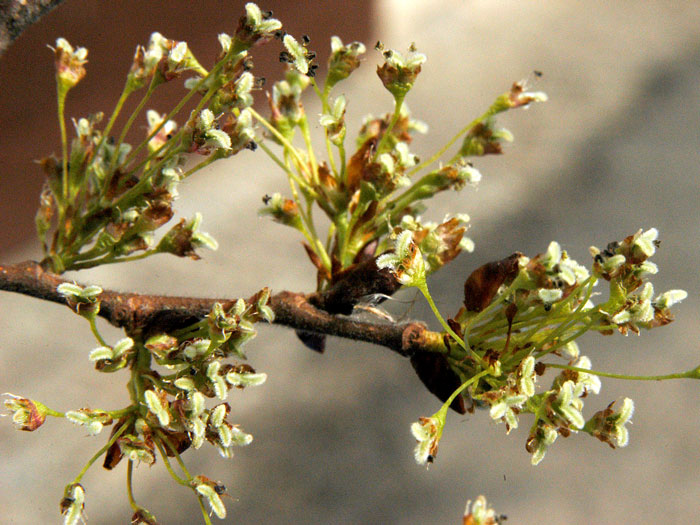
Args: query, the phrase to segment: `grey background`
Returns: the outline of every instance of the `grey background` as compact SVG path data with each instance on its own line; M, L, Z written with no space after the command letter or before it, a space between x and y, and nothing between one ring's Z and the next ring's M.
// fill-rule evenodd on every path
M587 261L587 249L654 225L662 232L655 289L685 288L690 297L678 307L675 324L637 337L585 337L580 347L598 369L631 373L664 373L696 367L698 360L698 187L700 100L700 10L696 2L535 2L495 1L398 2L376 2L375 32L387 46L405 49L412 40L429 59L408 102L415 116L431 125L430 136L415 140L413 150L426 157L515 81L537 68L545 73L535 88L547 91L551 102L500 119L516 136L504 156L476 161L485 178L477 190L469 189L437 200L429 216L437 221L447 212L469 212L477 252L462 256L429 282L441 310L450 315L460 306L462 281L474 267L518 250L533 256L555 239L579 261ZM223 481L234 498L226 501L230 523L458 523L466 500L483 493L513 523L696 523L700 486L698 383L688 382L638 383L604 380L601 395L587 398L587 416L623 395L637 403L629 446L615 451L583 434L557 441L539 467L531 467L524 448L527 420L509 436L484 413L449 417L436 462L428 471L414 464L409 424L439 408L439 402L423 389L408 362L380 348L333 339L324 356L305 350L288 329L265 327L248 349L251 365L270 374L266 386L231 394L232 419L256 437L254 443L225 462L211 449L184 455L192 471ZM315 278L296 238L255 214L262 194L285 190L285 180L260 153L247 152L184 183L178 208L183 217L202 210L204 227L220 241L220 249L196 263L162 257L131 265L82 273L74 278L106 287L171 294L244 296L267 284L273 289L311 290ZM92 371L86 355L95 346L86 324L63 308L4 293L0 297L0 389L49 402L57 409L122 406L126 374L104 376ZM33 434L18 433L6 419L0 427L1 520L11 523L55 523L61 491L105 437L90 438L68 423L54 420ZM136 470L136 492L163 523L189 523L197 519L196 503L159 465ZM124 464L111 474L96 467L85 478L88 517L95 523L125 523L129 512L123 489ZM378 56L370 50L364 66L340 90L349 96L349 121L388 110L390 101L373 72ZM3 254L3 263L40 256L33 241ZM409 316L429 320L428 308L418 300ZM318 114L318 107L309 99L307 113ZM106 327L110 341L120 335Z

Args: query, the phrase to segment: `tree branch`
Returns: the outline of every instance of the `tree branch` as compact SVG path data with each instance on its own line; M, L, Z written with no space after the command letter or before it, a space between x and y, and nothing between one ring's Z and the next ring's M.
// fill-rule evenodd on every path
M275 314L274 323L300 330L373 343L390 349L404 356L410 356L418 352L444 352L444 345L441 334L429 331L422 322L413 322L398 324L385 323L379 324L361 322L345 317L333 315L318 309L309 302L309 296L289 291L283 291L271 296L270 305ZM150 334L156 332L165 332L190 325L208 314L215 302L220 302L226 307L233 304L236 299L176 297L119 292L104 290L100 297L100 308L99 315L115 326L123 328L129 334ZM13 265L0 266L0 289L67 305L65 298L55 290L59 284L69 281L43 269L36 261L26 261Z
M46 14L65 0L0 0L0 56L2 56L7 49L19 36L27 28L38 21L42 16Z

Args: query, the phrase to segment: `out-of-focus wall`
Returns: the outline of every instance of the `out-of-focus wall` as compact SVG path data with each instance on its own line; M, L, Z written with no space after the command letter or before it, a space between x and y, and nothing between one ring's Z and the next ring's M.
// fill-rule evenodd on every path
M587 248L654 226L661 231L656 291L683 287L691 295L677 308L678 322L640 337L585 337L580 347L598 369L632 373L672 372L697 366L700 264L697 260L700 120L700 11L694 1L667 3L614 2L416 1L383 0L372 14L354 11L356 4L318 5L311 11L328 19L345 40L366 38L369 50L365 64L338 91L347 95L349 129L366 113L388 111L391 101L373 72L379 56L371 48L377 36L387 45L404 51L412 41L429 58L407 102L416 117L428 122L432 133L411 146L423 158L488 106L495 96L535 69L545 72L534 88L548 92L551 101L499 119L516 137L504 156L475 161L485 177L478 188L443 196L429 216L438 220L447 212L469 212L477 252L462 256L429 282L439 307L448 315L458 310L462 281L474 267L517 250L533 256L556 239L579 261L588 261ZM404 359L365 344L331 340L324 356L307 351L287 329L263 327L248 351L252 366L270 375L265 387L232 394L233 420L255 436L253 444L225 463L212 451L185 455L192 471L223 481L235 499L226 501L231 523L442 523L458 521L466 500L483 493L515 523L693 523L700 494L697 402L700 386L691 382L638 384L604 379L601 394L586 399L587 416L625 395L634 398L637 407L629 447L615 451L583 434L557 440L539 467L531 467L524 448L528 418L509 436L482 411L465 417L450 415L436 462L428 472L413 463L410 422L434 412L440 404L421 385ZM220 249L196 263L162 257L118 269L108 268L76 275L76 279L120 288L173 294L246 296L261 286L310 291L315 280L298 241L280 227L254 215L263 194L285 190L285 180L258 150L222 163L184 185L178 209L185 217L197 210L204 212L204 228L220 241ZM63 308L10 294L0 294L0 384L4 390L54 402L58 409L120 406L125 375L101 376L91 370L86 355L94 345L86 325ZM0 492L0 504L11 523L55 521L62 483L68 482L102 438L89 438L64 422L52 421L34 434L22 434L0 425L0 474L16 490ZM163 523L190 523L198 514L190 495L169 481L161 466L137 468L136 490L141 502L159 497L152 509ZM123 523L128 515L121 467L110 473L96 469L86 477L88 516L100 523ZM125 47L123 62L152 29L187 40L186 27L169 31L155 18L142 24L141 34ZM89 79L100 61L79 29L42 35L48 43L60 35L91 48ZM194 32L204 43L238 17L234 8L215 29ZM38 256L32 245L22 245L3 256L15 261ZM359 36L345 26L354 16L377 29ZM418 300L408 315L430 320L429 310ZM310 32L319 51L326 44L302 24L293 33ZM283 22L306 7L298 3L294 13L274 9ZM1 188L0 200L16 199L14 189ZM11 156L26 162L25 148L16 148ZM306 106L310 116L320 112L311 97ZM43 61L31 54L35 69Z

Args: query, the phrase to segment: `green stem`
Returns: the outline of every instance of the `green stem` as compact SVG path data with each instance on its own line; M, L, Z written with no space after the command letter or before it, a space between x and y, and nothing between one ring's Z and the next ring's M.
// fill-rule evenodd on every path
M475 126L493 114L493 113L490 109L483 114L475 119L457 133L439 150L427 160L421 163L408 173L409 177L435 162L463 135L469 131Z
M111 447L121 435L128 427L130 422L128 420L114 434L110 439L87 463L73 481L73 483L79 483L82 478L89 468L93 465L95 461Z
M298 175L293 171L268 147L261 140L258 144L263 151L287 174L290 179L294 180L300 187L304 188L308 188L308 184L304 181L298 177ZM315 192L311 194L315 196Z
M315 186L319 185L318 170L318 166L313 149L307 116L304 114L303 118L300 121L299 125L305 144L308 153L309 161L311 165L312 180Z
M488 374L488 370L483 370L466 381L459 387L455 390L443 405L440 410L446 412L456 397L469 386L477 381L482 377Z
M163 460L165 466L174 481L186 487L191 488L190 483L186 480L177 475L173 469L160 439L155 439L154 442Z
M673 379L700 379L699 370L696 368L685 372L660 375L641 376L620 374L596 371L573 366L549 363L544 363L546 367L568 370L604 377L625 380L652 381L659 381Z
M275 138L281 142L284 147L294 158L297 162L300 168L304 171L307 176L309 181L313 181L314 177L312 173L309 172L308 166L299 154L295 147L281 134L261 115L251 107L248 108L251 113Z
M108 137L115 122L122 109L124 104L127 99L133 92L132 85L130 79L128 79L113 112L109 120L102 133L100 140L95 149L95 151L99 152L104 142Z
M122 143L136 118L137 118L159 84L155 82L158 75L154 75L146 92L137 106L130 116L122 130L118 139L115 145L115 154L110 164L109 177L105 186L108 187L116 168L116 164L119 156L118 154ZM167 120L164 120L158 130L162 127ZM143 143L147 143L150 138ZM134 157L129 155L129 159ZM124 163L128 165L128 161Z
M192 485L193 478L188 471L178 452L177 451L167 438L163 439L163 435L159 430L155 430L158 437L155 441L166 465L171 475L179 483L192 489L197 497L206 525L211 525L211 521L204 505L203 498ZM171 467L164 450L162 448L162 442L164 441L166 446L170 449L187 479L186 481L175 474Z
M116 257L112 254L109 255L100 259L95 259L79 263L70 263L70 269L75 271L79 270L92 268L97 266L120 263L140 260L159 253L156 249L151 249L137 255L122 257Z
M487 367L488 365L481 356L476 353L468 344L466 340L466 332L465 335L465 339L463 339L456 334L443 318L433 300L429 292L425 278L423 282L417 286L428 302L435 316L447 333L468 353L479 363Z
M65 121L65 102L68 90L60 80L58 80L57 87L57 108L59 125L61 138L62 158L62 189L60 208L61 212L68 204L68 152L67 135ZM61 218L59 218L59 225L62 224Z
M401 110L405 95L395 97L395 104L394 113L388 127L383 134L381 139L379 143L376 148L375 153L372 160L376 161L377 157L382 153L385 146L395 125L398 121L401 116Z
M135 512L139 512L140 508L136 502L133 495L132 478L133 465L133 461L131 459L128 461L127 468L126 482L127 484L127 494L130 505Z
M99 332L96 325L96 319L97 318L93 317L89 319L90 328L94 336L99 344L103 346L109 346Z

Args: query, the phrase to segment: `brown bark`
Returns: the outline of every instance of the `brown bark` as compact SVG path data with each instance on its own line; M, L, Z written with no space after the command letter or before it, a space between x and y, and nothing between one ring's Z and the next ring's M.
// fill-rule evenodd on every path
M305 294L283 291L271 296L270 305L275 314L274 323L299 330L368 342L389 348L403 356L409 356L421 351L438 351L442 346L441 334L428 331L423 323L413 322L399 324L359 322L349 317L332 315L313 306ZM127 333L152 333L156 331L170 331L193 323L207 315L215 302L228 303L236 300L229 298L206 298L176 297L119 292L104 290L100 297L100 308L99 315L115 326L124 328ZM61 304L67 304L65 298L56 291L57 285L69 281L42 268L38 262L26 261L13 265L0 265L0 290L10 291Z

